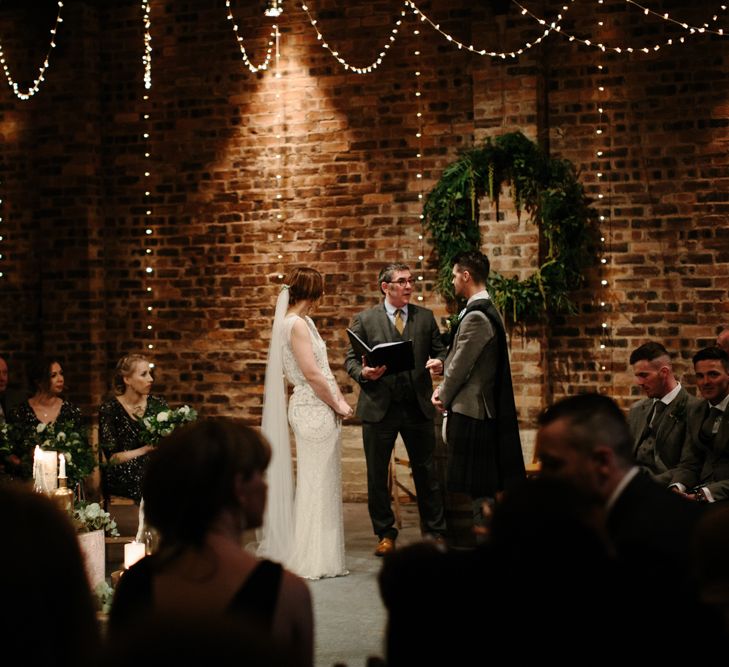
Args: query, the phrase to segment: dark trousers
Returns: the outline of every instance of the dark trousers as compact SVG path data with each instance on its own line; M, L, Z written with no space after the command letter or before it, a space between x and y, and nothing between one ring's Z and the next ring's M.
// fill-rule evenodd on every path
M387 537L396 538L398 534L387 484L389 464L398 433L402 436L409 458L415 487L423 532L445 535L446 529L442 495L433 468L433 454L435 447L434 425L432 420L425 417L417 404L409 402L393 403L384 417L380 422L363 422L363 439L367 468L368 494L368 508L374 531L380 538Z

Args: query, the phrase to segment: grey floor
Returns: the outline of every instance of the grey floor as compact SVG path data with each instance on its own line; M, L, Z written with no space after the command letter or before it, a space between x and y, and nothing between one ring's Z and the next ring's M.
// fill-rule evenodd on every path
M347 569L351 572L348 576L309 582L314 604L315 626L315 667L329 667L342 664L348 667L364 667L369 656L383 656L383 645L386 616L378 591L377 576L383 560L372 555L377 541L372 531L365 503L344 503L344 513ZM420 539L417 509L414 504L400 505L403 524L398 541L402 546Z

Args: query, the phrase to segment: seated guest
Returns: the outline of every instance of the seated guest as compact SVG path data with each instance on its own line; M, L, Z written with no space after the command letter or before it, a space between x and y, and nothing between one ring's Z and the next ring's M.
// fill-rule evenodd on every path
M99 435L100 451L107 463L103 472L104 496L115 495L132 499L138 504L141 500L141 485L148 454L153 448L143 440L144 424L139 420L155 415L168 408L166 401L160 397L150 395L153 379L148 360L140 354L129 354L118 361L113 380L114 395L101 405L99 412Z
M693 361L697 385L703 400L691 410L688 416L688 426L691 443L674 479L678 489L691 499L710 502L729 501L729 355L719 347L708 347L694 354Z
M98 664L99 634L93 600L76 535L71 523L44 495L33 492L16 483L0 484L0 530L3 536L3 547L0 551L0 570L3 574L0 622L2 629L2 649L8 664L22 664L88 667Z
M201 421L180 429L163 439L150 457L143 484L147 520L160 534L159 552L140 560L121 577L113 603L110 618L110 632L116 633L161 617L182 617L183 622L192 615L203 619L224 615L239 622L243 631L255 631L291 654L288 664L311 665L313 661L313 627L311 601L307 586L302 580L271 561L260 560L242 548L243 531L261 526L266 499L266 485L263 476L270 459L270 448L258 432L236 420L220 418Z
M27 479L32 478L32 463L39 425L56 423L81 434L83 428L81 411L62 397L65 385L62 365L56 358L42 357L33 361L28 368L28 380L35 393L31 397L12 410L7 420L16 428L16 443L15 453L17 457L15 471L20 478Z
M648 342L635 349L630 356L636 383L647 397L632 406L628 415L628 422L631 433L634 459L642 468L650 473L657 482L668 485L679 465L684 449L690 446L686 427L688 410L701 401L689 395L675 378L669 353L659 342Z
M595 394L583 394L561 400L546 410L540 417L536 446L541 463L542 475L570 480L586 493L598 499L605 509L607 533L618 558L628 571L636 574L645 593L655 605L655 612L661 614L664 602L667 609L676 604L695 604L696 594L690 571L690 539L703 512L699 505L689 502L657 484L647 476L639 474L639 468L633 464L633 443L626 419L616 403L607 397ZM663 619L670 625L678 619Z
M21 393L9 387L9 370L8 365L4 357L0 355L0 424L6 421L8 416L12 411L16 407L24 400Z

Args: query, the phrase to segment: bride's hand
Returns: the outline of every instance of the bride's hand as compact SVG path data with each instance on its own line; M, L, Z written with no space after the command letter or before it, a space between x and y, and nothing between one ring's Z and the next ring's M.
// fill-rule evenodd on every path
M349 404L342 398L340 398L338 402L336 410L335 410L337 414L344 418L352 417L353 411Z

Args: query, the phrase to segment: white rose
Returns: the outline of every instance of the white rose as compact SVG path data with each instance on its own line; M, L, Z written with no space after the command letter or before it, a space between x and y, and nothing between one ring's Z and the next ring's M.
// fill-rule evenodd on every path
M62 431L57 434L57 440L61 441L65 441L66 440L66 436L65 432Z
M37 433L41 433L45 430L47 425L46 424L41 422L41 423L38 424L36 428Z
M167 412L159 412L157 416L157 421L160 422L164 422L168 421L169 417L169 413Z
M101 506L97 503L90 503L86 508L86 514L87 518L91 519L95 519L100 516L101 512Z
M151 429L152 424L149 418L145 418L143 421L144 424L147 429Z
M72 461L72 456L70 452L64 452L65 457L67 464L70 464Z
M185 417L189 415L190 411L190 407L186 405L179 408L179 413Z

